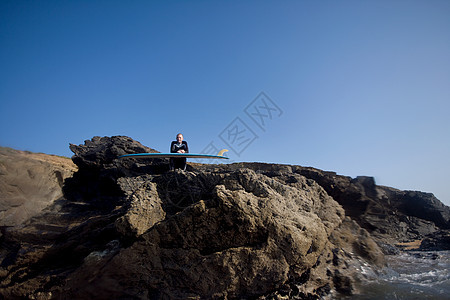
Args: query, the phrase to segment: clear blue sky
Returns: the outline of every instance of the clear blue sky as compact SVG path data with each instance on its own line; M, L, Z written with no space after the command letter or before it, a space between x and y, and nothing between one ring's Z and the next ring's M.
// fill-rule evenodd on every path
M202 152L212 140L216 148L231 148L225 142L235 143L235 150L227 153L235 161L260 161L310 166L354 177L358 175L374 176L378 184L399 188L432 192L446 204L450 204L449 174L450 157L450 1L197 1L1 1L0 8L0 145L26 150L70 156L69 143L79 144L95 136L127 135L150 147L166 153L177 132L183 132L192 152ZM259 108L265 122L262 128L245 113L246 107L255 121L262 120L251 113L253 107ZM272 110L263 107L258 96L262 91L270 98ZM229 133L242 132L243 127L248 136L237 139Z

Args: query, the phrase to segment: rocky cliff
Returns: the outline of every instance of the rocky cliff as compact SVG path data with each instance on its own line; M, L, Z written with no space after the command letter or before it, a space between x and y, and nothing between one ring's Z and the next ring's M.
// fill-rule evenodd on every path
M398 251L394 244L429 239L423 243L431 247L446 247L450 210L430 194L400 191L375 185L373 178L363 177L351 178L315 169L298 166L252 163L216 165L189 164L187 171L168 171L168 160L116 159L123 154L156 151L126 137L96 137L82 145L71 145L78 171L64 182L64 197L50 204L40 213L18 228L5 230L1 242L0 294L5 298L56 299L236 299L317 299L336 294L358 294L358 283L366 279L360 269L370 266L375 271L383 267L385 253Z

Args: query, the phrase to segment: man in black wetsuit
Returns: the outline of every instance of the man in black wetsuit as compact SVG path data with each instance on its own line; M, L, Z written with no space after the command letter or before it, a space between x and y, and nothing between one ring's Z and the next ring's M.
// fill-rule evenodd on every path
M170 152L173 153L189 153L187 141L183 141L183 136L180 132L176 137L177 140L171 142L171 147ZM186 170L186 158L170 158L170 168L171 170L178 169Z

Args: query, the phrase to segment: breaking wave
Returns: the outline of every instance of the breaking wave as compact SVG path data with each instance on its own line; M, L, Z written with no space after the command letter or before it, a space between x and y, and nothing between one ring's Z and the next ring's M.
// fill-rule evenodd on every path
M361 268L361 273L365 275L366 280L362 282L361 294L350 298L355 299L450 299L450 251L437 251L435 252L406 252L399 255L387 256L388 266L381 274L376 274L370 269Z

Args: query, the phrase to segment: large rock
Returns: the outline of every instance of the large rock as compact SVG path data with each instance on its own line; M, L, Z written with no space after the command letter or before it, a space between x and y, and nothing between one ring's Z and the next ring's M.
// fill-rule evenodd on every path
M162 206L163 204L157 192L157 185L149 180L145 177L141 178L120 178L118 182L127 197L126 201L130 204L125 214L118 219L115 223L117 230L124 236L136 237L141 235L158 222L165 219L166 213Z
M72 176L77 169L70 159L56 156L15 150L8 148L0 147L0 226L8 227L21 225L40 212L55 201L63 197L62 188L65 179Z
M145 164L149 161L137 161L133 159L119 159L119 156L134 153L155 153L157 151L141 144L128 137L122 136L114 136L112 137L95 137L90 140L86 140L83 145L78 145L70 144L70 148L74 153L72 160L78 167L78 171L74 174L73 178L68 179L64 187L64 193L71 201L82 201L87 202L98 209L111 209L124 194L117 184L118 178L129 176L136 173L145 173L162 172L167 165L164 160L158 159L153 160L151 164Z
M205 172L191 173L174 173L164 175L166 181L176 178L186 191L194 190L206 197L196 201L180 211L165 218L159 212L161 207L171 207L173 203L172 194L162 188L156 196L152 183L148 185L147 194L140 189L136 199L153 199L161 205L145 216L153 216L148 229L131 247L124 249L117 255L103 257L101 261L88 260L68 278L64 291L67 296L84 298L138 296L144 298L231 298L263 296L288 285L294 286L298 296L303 295L318 296L318 291L330 289L336 285L341 292L351 293L356 269L344 275L337 271L349 257L335 249L335 260L342 260L334 265L326 263L326 257L333 255L334 244L329 240L332 234L342 236L335 231L341 227L344 216L343 209L314 182L296 174L271 178L248 169L240 169L232 172L214 173ZM382 266L383 258L381 252L366 232L359 240L354 238L346 246L347 252L360 251L363 258ZM204 186L205 190L199 191L200 182L210 182L212 187ZM133 179L127 177L127 189ZM152 179L158 183L162 178L157 176ZM135 180L143 183L143 177L139 176ZM88 280L92 283L88 286L81 284ZM355 223L356 232L363 230ZM337 244L345 244L341 238ZM321 273L322 278L312 275ZM318 264L320 257L324 264ZM143 230L133 230L138 234ZM348 233L353 237L358 235ZM344 288L343 280L347 283ZM182 183L183 176L186 182Z
M128 137L122 136L114 136L112 137L95 137L90 140L86 140L83 145L78 145L70 144L70 148L74 154L73 160L75 164L79 166L80 169L85 169L94 168L94 169L111 167L119 156L128 154L139 153L157 153L157 151L148 147L144 146L140 143Z
M377 186L373 178L362 176L353 179L349 177L337 175L333 172L328 172L308 167L295 166L292 171L314 180L326 190L328 194L341 204L345 210L346 214L367 230L381 243L406 242L421 239L428 235L432 235L441 229L448 229L450 225L450 207L446 206L436 198L433 194L414 191L402 191L388 187Z

